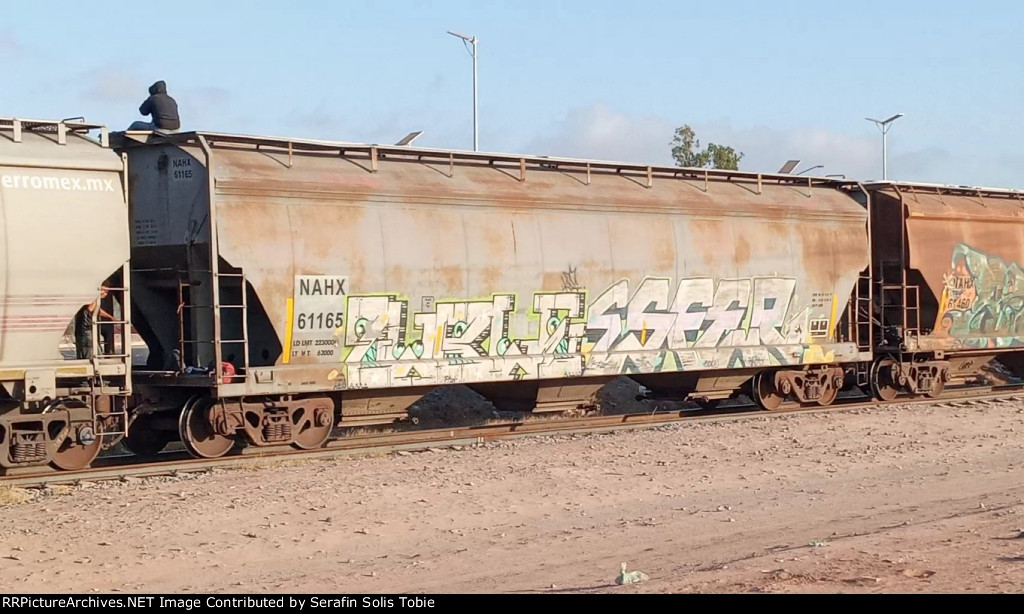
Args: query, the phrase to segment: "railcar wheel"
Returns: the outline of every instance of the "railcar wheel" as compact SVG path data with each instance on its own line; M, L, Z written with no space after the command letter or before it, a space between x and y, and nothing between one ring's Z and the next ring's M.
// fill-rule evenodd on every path
M201 458L217 458L222 456L233 448L237 439L233 436L225 436L217 433L211 425L208 416L213 404L210 399L190 399L183 409L179 419L179 433L184 447L194 456Z
M823 407L831 406L837 399L839 394L839 389L833 386L828 389L817 401L817 404Z
M70 428L67 436L53 456L51 462L56 468L67 471L78 471L86 468L95 460L102 448L103 440L102 434L96 432L90 424Z
M102 422L93 421L92 423L72 423L65 428L64 437L50 461L51 465L65 471L75 471L87 468L96 458L103 449L104 437L102 431ZM69 410L79 410L88 409L88 406L76 400L68 400L56 401L45 408L42 413L55 413L64 412L70 420L71 415Z
M876 397L881 400L886 402L893 401L899 394L900 390L900 386L893 376L893 369L897 364L895 360L888 358L884 358L876 361L872 369L871 376L871 383L872 389Z
M762 408L768 411L775 411L779 410L783 403L785 398L777 389L774 380L774 373L766 372L761 372L756 375L752 381L753 396L756 403Z
M298 448L306 450L315 449L324 445L334 428L334 411L324 408L316 408L300 412L296 411L293 418L294 422L293 428L295 433L294 444Z
M133 454L144 457L157 456L173 439L173 433L154 429L152 424L156 421L155 414L134 415L129 424L128 433L121 442Z

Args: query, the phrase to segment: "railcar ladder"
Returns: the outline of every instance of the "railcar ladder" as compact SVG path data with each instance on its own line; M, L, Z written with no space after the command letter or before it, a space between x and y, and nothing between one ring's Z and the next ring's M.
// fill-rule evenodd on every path
M871 291L871 278L869 274L863 272L858 279L853 304L852 322L854 327L853 336L859 351L864 352L871 351L873 344L874 329L876 323L873 311L873 299Z
M131 326L130 287L107 287L107 292L120 307L120 317L115 320L103 320L101 316L102 300L97 299L97 309L93 316L91 340L91 358L93 377L89 379L90 393L94 399L99 396L118 397L129 397L132 393L131 383L133 356L133 350ZM124 367L123 385L111 385L105 378L100 367L111 359L119 360ZM106 415L113 416L120 413L120 433L111 432L109 423L104 431L108 435L126 435L128 422L127 403L121 403L119 407L112 401L111 412ZM112 327L115 332L112 339L114 346L113 353L106 353L102 331L104 327ZM120 341L120 351L117 350L118 341L117 326L121 326Z
M886 309L899 309L901 313L900 323L903 341L919 339L921 330L920 313L920 288L916 285L910 285L905 282L901 284L881 284L882 298L891 297L897 298L895 302L887 303L883 302L882 308L883 322L883 327L889 325L889 321L885 314Z
M235 279L239 280L240 304L219 304L214 317L221 318L224 311L241 310L240 319L241 339L233 340L219 340L218 355L223 357L223 350L225 346L241 346L243 367L241 373L237 373L230 378L230 383L246 380L249 372L249 347L248 332L247 283L244 273L217 273L213 275L217 281L215 289L218 304L223 291L220 283L222 279ZM222 371L222 359L215 364L215 369L219 382L224 382L224 375Z
M196 285L179 277L178 286L179 308L179 345L178 368L182 372L187 368L186 359L188 346L199 345L209 345L215 347L215 355L218 359L223 356L224 346L241 346L243 367L241 372L230 377L230 382L245 381L249 370L249 359L247 283L244 273L217 273L207 270L198 272L208 274L216 280L214 304L196 304L191 302L191 292L188 302L185 298L185 289ZM241 331L241 339L198 340L189 338L185 329L185 311L210 311L214 320L222 320L224 313L240 309ZM239 304L220 304L220 298L223 293L221 282L226 279L239 279L240 299ZM219 382L224 382L221 361L215 359L212 372L216 374ZM214 329L224 329L216 325Z
M869 271L865 271L859 276L854 289L854 295L848 306L847 323L847 340L855 343L859 352L871 352L876 342L874 337L876 328L880 325L875 317L872 279ZM869 365L859 363L854 370L857 385L863 388L869 385Z

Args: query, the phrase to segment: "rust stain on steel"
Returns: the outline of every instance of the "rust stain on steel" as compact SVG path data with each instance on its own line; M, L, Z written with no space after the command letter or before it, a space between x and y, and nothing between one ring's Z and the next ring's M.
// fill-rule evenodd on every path
M508 216L502 212L480 213L466 218L466 225L473 237L478 237L482 247L486 248L495 260L503 262L512 257L514 250L509 230Z
M609 240L611 252L611 260L617 276L635 278L647 276L675 276L677 268L675 231L672 224L655 222L650 216L624 216L612 223Z
M402 288L408 286L409 280L406 274L406 268L398 265L392 265L388 267L386 276L388 288Z
M899 206L900 196L905 207L909 268L920 271L925 287L921 288L923 329L932 334L921 341L924 346L948 349L1012 348L1024 345L1024 251L1024 204L1019 193L1007 191L975 191L963 189L902 186L898 193L891 188L881 193L895 206Z
M823 184L809 191L765 182L762 188L712 178L707 185L656 175L648 188L646 175L631 177L595 170L589 175L531 168L521 183L518 163L503 168L460 162L453 167L397 160L385 151L376 173L369 173L369 160L296 152L290 169L276 155L215 147L221 256L247 273L280 339L287 327L286 306L294 291L294 274L344 277L346 295L336 303L344 314L343 327L331 333L340 345L331 358L337 381L350 388L412 387L465 382L495 382L766 365L832 362L851 357L851 344L837 344L830 326L833 299L845 306L860 270L867 268L866 212L844 193ZM275 210L287 211L287 232L254 218L281 217ZM298 356L293 363L321 362L315 354Z
M1021 239L1024 228L1024 209L1015 198L986 199L983 206L977 196L942 195L941 201L937 195L905 193L903 198L908 214L907 226L910 267L921 270L930 286L941 287L943 277L948 271L954 247L959 243L965 243L1008 262L1024 262L1024 243Z
M749 262L751 257L751 245L748 239L743 236L739 236L736 240L735 245L734 258L738 268L741 268Z
M564 278L562 272L556 271L545 271L542 278L543 280L541 285L541 289L560 289Z
M479 285L486 288L489 287L491 288L499 286L505 269L501 266L484 266L479 269L478 273Z
M685 245L690 266L696 265L700 268L725 271L730 269L733 253L731 247L733 243L732 230L727 220L723 217L717 217L713 219L701 218L695 218L688 220L690 241ZM720 249L714 247L720 245Z
M465 287L466 267L460 264L455 264L447 266L442 266L435 269L441 285L436 287L443 287L442 295L455 297L462 296Z
M803 265L805 271L809 278L822 285L833 282L837 263L840 268L845 268L836 256L840 254L850 253L851 243L849 233L845 236L827 227L820 227L797 233L801 255L799 260ZM857 241L866 243L866 229L858 236L852 237Z

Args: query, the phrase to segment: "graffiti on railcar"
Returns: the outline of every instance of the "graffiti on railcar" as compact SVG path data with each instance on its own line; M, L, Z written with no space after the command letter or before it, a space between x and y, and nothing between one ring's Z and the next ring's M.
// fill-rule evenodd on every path
M670 278L647 278L633 288L628 280L619 281L590 298L588 291L579 287L574 269L563 275L563 292L535 292L524 310L516 294L504 293L477 300L433 301L416 312L409 298L394 294L345 296L344 324L335 331L350 386L426 385L444 382L499 381L639 373L828 362L834 359L821 345L829 342L835 322L835 299L799 302L796 279L776 277L716 280L712 278L684 279L675 284Z
M532 377L567 377L583 375L582 353L585 329L586 293L582 292L535 293L531 313L538 322L535 335L512 335L513 320L517 311L517 297L513 294L501 294L477 301L437 301L432 310L410 313L409 300L395 295L349 297L347 310L348 316L343 333L347 354L343 360L349 367L349 380L370 386L425 383L510 380L516 381Z
M1016 263L1010 263L964 244L958 244L953 251L951 269L944 277L943 289L939 304L938 329L942 335L958 338L958 345L965 347L1014 347L1024 345L1024 270Z
M387 361L444 360L454 364L467 363L479 358L530 355L563 355L581 353L585 329L586 294L581 292L539 293L534 295L533 312L541 323L536 338L514 337L510 331L512 319L517 309L517 297L511 294L496 295L486 300L474 301L436 302L433 310L409 314L409 300L394 295L349 297L348 318L345 329L344 346L350 350L344 362L372 365Z
M793 326L795 318L790 314L795 296L796 280L783 278L742 279L716 281L711 278L686 279L680 282L673 295L671 280L666 278L646 278L630 297L629 281L621 281L598 296L591 305L587 329L593 353L626 352L646 349L746 347L801 343L805 329L799 325Z
M576 267L570 267L562 273L562 292L575 292L583 289L577 279L577 273L578 271Z

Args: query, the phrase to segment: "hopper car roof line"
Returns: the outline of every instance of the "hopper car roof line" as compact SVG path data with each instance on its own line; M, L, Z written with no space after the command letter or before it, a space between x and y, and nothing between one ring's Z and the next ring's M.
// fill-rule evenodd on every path
M977 197L978 196L987 196L995 198L1011 198L1024 201L1024 191L1017 189L971 186L917 182L885 181L867 182L861 184L870 191L890 189L900 193L905 193L908 197L912 197L917 193L927 194Z
M86 122L81 118L58 120L0 117L0 132L10 132L12 141L20 144L24 132L56 134L58 144L66 146L68 133L88 137L91 131L99 131L98 146L109 148L111 135L119 146L142 146L150 144L191 144L205 140L211 147L221 144L254 146L258 150L265 148L279 149L291 155L295 152L323 153L328 152L365 154L376 165L378 158L386 156L418 161L465 162L507 163L520 166L524 173L527 165L554 170L571 170L629 172L647 175L649 181L658 176L735 180L761 183L766 181L783 185L819 186L836 188L860 186L868 190L892 189L898 191L971 196L985 196L1024 199L1024 190L1006 188L900 181L866 181L773 173L762 173L701 168L687 168L592 159L478 152L307 139L257 136L195 131L169 134L152 132L116 132L111 134L105 125Z
M819 186L833 188L856 185L854 181L820 177L697 168L686 168L612 161L499 153L472 152L461 150L438 149L274 137L266 137L195 131L176 133L136 132L112 133L116 147L140 147L163 144L186 145L198 145L204 142L210 146L247 147L266 153L271 149L290 157L297 153L335 153L340 156L357 155L371 160L371 172L376 172L376 164L380 158L397 159L416 162L455 163L482 163L493 166L518 167L524 175L527 167L554 170L584 172L611 172L646 177L649 185L654 177L685 178L708 180L712 179L762 184L789 185L808 187Z
M0 117L0 132L11 132L11 140L16 143L22 142L22 135L26 132L56 134L58 144L67 145L67 133L76 134L87 137L91 131L97 130L100 132L98 143L103 148L109 147L109 135L107 127L103 125L85 122L83 118L79 118L63 120L47 120Z

